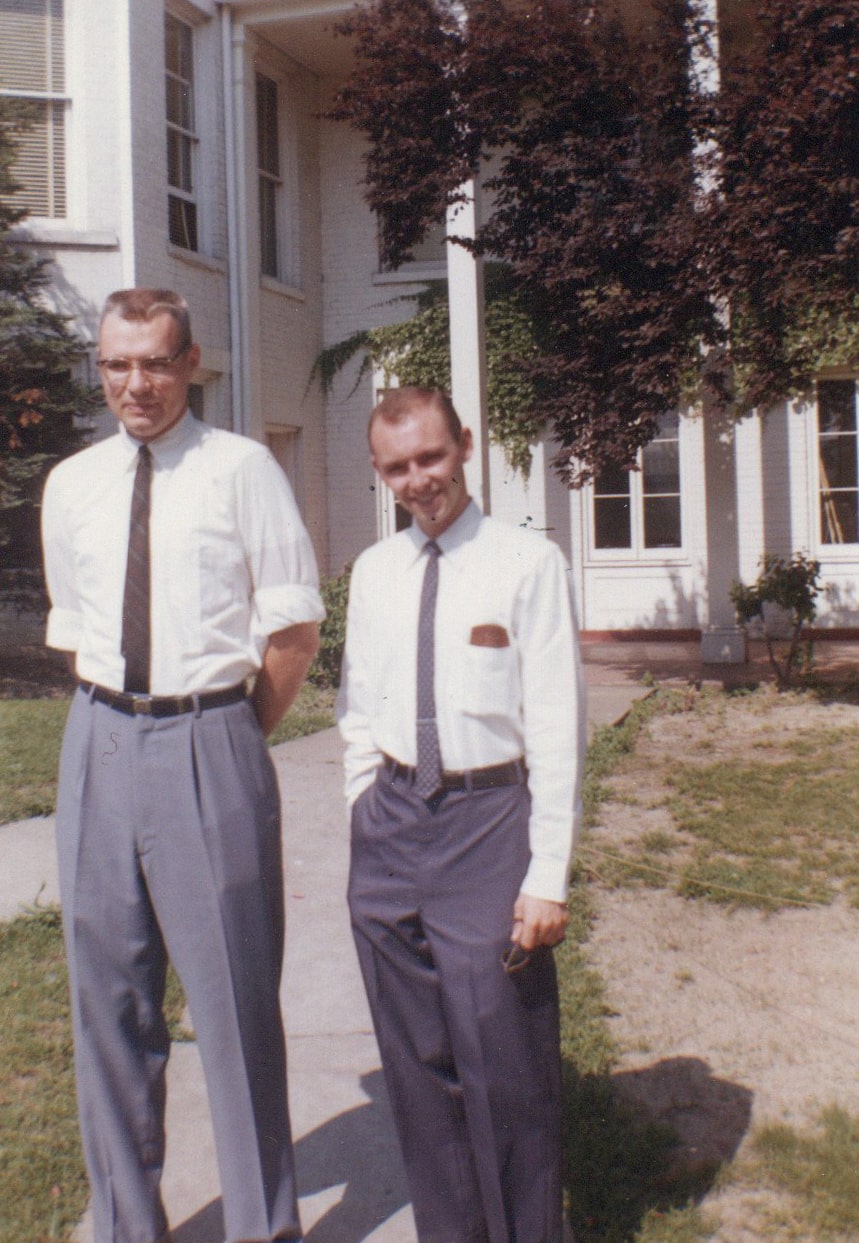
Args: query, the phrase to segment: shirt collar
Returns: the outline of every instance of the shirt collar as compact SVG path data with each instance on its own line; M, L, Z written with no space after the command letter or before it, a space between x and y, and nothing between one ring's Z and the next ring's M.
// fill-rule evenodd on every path
M470 500L462 513L436 540L446 560L455 565L458 559L457 553L475 537L484 516L473 500ZM412 547L412 560L417 562L429 538L414 520L407 531Z
M196 420L187 411L177 422L164 433L151 441L147 442L155 462L165 464L175 460L193 437L196 429ZM119 436L130 467L136 463L137 453L143 443L130 435L124 425L119 424Z

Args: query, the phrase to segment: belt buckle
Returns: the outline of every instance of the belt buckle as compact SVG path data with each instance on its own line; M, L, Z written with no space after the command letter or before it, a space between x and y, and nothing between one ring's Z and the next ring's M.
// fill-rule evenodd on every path
M133 715L152 715L152 701L151 697L143 696L132 696L131 706Z

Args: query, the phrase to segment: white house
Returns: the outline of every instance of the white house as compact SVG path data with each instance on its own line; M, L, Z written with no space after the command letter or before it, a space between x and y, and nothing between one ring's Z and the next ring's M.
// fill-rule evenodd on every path
M466 422L482 432L481 273L461 247L429 240L414 262L393 273L380 270L374 219L361 196L361 141L350 129L320 119L332 92L349 67L350 43L332 31L350 0L0 0L0 94L36 100L42 118L25 139L18 167L29 215L16 236L54 263L53 298L93 341L100 304L111 289L138 284L176 287L188 298L203 356L192 405L198 417L267 441L292 480L323 570L336 573L364 547L395 527L395 511L367 463L365 424L374 394L370 376L354 387L355 371L346 369L327 398L309 378L319 351L356 331L407 317L411 307L399 299L431 279L447 279L454 327L453 396ZM859 461L856 375L822 374L814 392L735 425L711 413L678 412L644 452L641 472L616 471L580 492L567 492L549 470L550 449L537 444L528 486L506 468L502 453L479 433L471 490L497 516L545 531L562 546L573 568L583 631L698 633L733 622L728 590L734 578L755 579L762 552L817 556L827 588L818 624L836 634L859 626ZM742 6L721 0L723 22L741 22ZM467 210L450 227L458 233L470 227Z

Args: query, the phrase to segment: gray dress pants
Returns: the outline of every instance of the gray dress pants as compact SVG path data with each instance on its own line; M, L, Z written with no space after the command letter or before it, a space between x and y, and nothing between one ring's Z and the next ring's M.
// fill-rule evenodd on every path
M96 1243L152 1243L168 1231L159 1187L164 1157L165 1073L170 1043L162 1012L167 958L171 959L184 985L204 1069L219 1160L227 1241L300 1237L286 1090L285 1046L279 1002L284 930L279 799L273 766L249 702L159 720L123 715L78 691L70 711L61 758L57 829L63 920L70 974L80 1121L92 1192Z
M361 794L353 809L349 900L354 933L405 1163L420 1243L559 1243L561 1236L561 1085L557 986L552 951L540 950L520 973L507 976L499 960L510 938L513 906L529 862L527 827L530 802L526 786L446 794L431 811L403 780L380 770L375 784Z

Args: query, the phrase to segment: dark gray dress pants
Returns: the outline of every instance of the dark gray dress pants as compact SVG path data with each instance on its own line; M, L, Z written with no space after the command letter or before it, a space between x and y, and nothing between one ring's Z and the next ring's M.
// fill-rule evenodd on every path
M164 1157L165 1073L170 1044L162 1013L167 956L174 964L185 988L205 1074L221 1175L227 1241L300 1237L286 1091L285 1047L279 1001L284 931L279 800L273 766L248 702L160 720L123 715L78 691L71 709L62 751L57 826L62 908L71 985L80 1122L92 1189L95 1243L152 1243L168 1229L159 1189Z
M519 974L506 975L500 961L510 936L513 906L529 862L527 827L530 800L524 784L495 790L446 793L433 811L412 793L409 783L380 770L375 784L361 794L353 809L349 901L355 938L404 1159L420 1242L434 1243L559 1243L561 1236L561 1088L557 986L552 951L539 951Z

